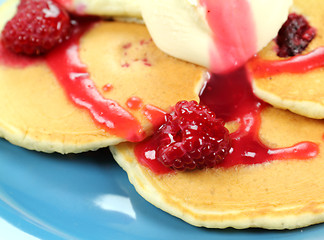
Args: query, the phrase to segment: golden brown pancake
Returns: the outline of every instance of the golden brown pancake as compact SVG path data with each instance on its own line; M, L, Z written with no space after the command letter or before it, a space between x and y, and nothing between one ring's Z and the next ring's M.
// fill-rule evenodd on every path
M87 67L88 71L98 90L105 98L112 99L135 116L148 135L152 130L152 125L143 113L143 108L148 104L166 110L180 100L187 99L198 99L198 94L204 79L205 69L170 57L158 50L152 41L144 25L128 23L106 22L99 22L81 38L80 51L80 59ZM77 152L92 150L125 141L125 138L111 134L93 121L87 110L79 108L68 99L63 89L50 69L43 60L26 67L16 67L4 64L0 65L0 113L0 135L15 144L29 149L47 152L55 151L60 153ZM0 8L2 25L14 14L17 1L9 1ZM143 102L144 106L137 110L128 109L126 103L130 97L139 97ZM109 83L113 88L109 91L104 91L103 87Z
M320 119L324 119L324 72L322 67L305 73L284 73L276 75L269 75L265 77L259 77L252 74L254 91L257 96L267 102L276 107L289 110L298 114L313 118ZM307 54L320 47L324 47L324 35L323 37L324 27L323 23L324 15L324 1L312 0L308 1L300 0L294 0L294 6L292 10L294 12L304 15L312 26L317 29L317 35L307 48L302 54ZM263 50L258 54L261 60L283 60L276 55L275 41L273 41Z
M287 147L303 141L310 141L320 144L320 153L315 159L303 160L297 160L275 161L263 164L251 165L241 165L229 168L217 168L157 175L148 168L138 163L133 151L135 144L123 143L114 147L110 147L116 160L128 174L129 179L136 189L145 199L161 209L194 225L215 228L233 227L238 229L252 227L257 227L269 229L292 229L306 226L324 221L324 178L323 174L324 168L323 143L324 121L315 120L296 115L287 111L277 109L269 106L262 113L261 127L259 135L263 142L270 147Z
M263 164L209 169L186 172L178 172L162 175L157 175L147 168L138 163L134 154L134 143L123 143L111 148L116 160L127 172L130 180L142 196L156 206L194 225L217 228L233 227L237 228L258 227L273 229L297 228L324 221L323 160L323 139L324 125L323 121L310 119L268 106L262 113L261 126L259 135L263 142L270 147L287 147L303 141L311 141L319 144L320 152L315 159L278 161ZM126 100L133 96L140 97L145 104L150 104L166 110L180 99L196 99L203 79L204 69L171 58L160 52L151 41L145 27L135 24L100 22L82 38L80 55L102 95L119 103L126 108ZM14 143L29 148L43 151L78 152L118 143L125 140L111 134L96 125L86 111L80 109L68 100L59 84L45 63L39 63L22 69L5 66L0 66L0 97L2 101L0 112L5 114L0 115L0 134ZM148 133L153 127L140 111L130 110L139 120ZM114 88L107 93L101 89L107 84L111 84ZM148 69L147 62L153 67ZM0 12L5 11L3 6Z
M320 120L310 119L290 112L290 111L314 118L324 118L324 104L322 100L324 95L323 69L317 69L303 74L295 74L285 73L278 75L261 78L254 77L253 82L254 91L259 97L277 107L290 110L283 110L273 107L268 107L263 110L261 116L261 125L259 136L263 143L270 148L282 148L289 147L301 142L311 141L319 145L319 154L313 159L303 160L299 159L285 160L278 160L262 164L248 165L240 165L228 168L218 168L181 172L174 172L167 174L157 174L139 163L134 153L135 144L125 143L110 147L116 160L128 174L129 179L139 193L148 201L165 211L193 225L214 228L234 227L239 229L251 227L257 227L269 229L291 229L303 227L318 223L324 222L324 179L323 175L324 167L323 144L324 122ZM312 26L317 27L317 36L304 53L308 53L319 47L324 45L323 34L324 2L313 0L309 1L295 0L293 10L306 16ZM274 41L259 54L261 59L278 60L275 50Z

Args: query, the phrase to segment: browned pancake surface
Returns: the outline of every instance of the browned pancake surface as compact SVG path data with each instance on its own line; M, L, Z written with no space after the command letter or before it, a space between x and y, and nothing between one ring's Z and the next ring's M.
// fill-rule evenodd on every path
M309 117L321 119L324 118L324 72L322 67L308 72L297 74L285 73L277 75L270 75L266 77L261 77L253 76L253 87L256 95L265 101L279 108L288 109L293 112ZM324 16L324 2L316 0L305 1L301 0L294 0L294 6L291 11L296 12L305 16L311 25L317 29L317 35L307 48L302 54L306 54L318 48L324 46L324 28L323 24ZM276 56L276 47L274 42L271 42L264 50L259 53L259 57L264 60L284 60Z
M153 124L144 116L143 109L147 104L165 110L180 100L198 100L198 93L204 79L205 69L170 57L158 50L152 41L144 25L128 23L107 22L103 21L98 23L81 38L80 55L81 60L87 67L91 78L94 82L98 90L105 98L113 100L136 117L147 134L151 133ZM94 122L87 110L81 109L71 102L45 62L40 61L26 67L14 67L6 65L0 65L0 113L0 135L13 143L30 149L48 152L56 151L63 153L88 151L125 141L123 137L113 135ZM128 108L126 102L131 97L139 97L143 102L143 107L136 110ZM12 11L15 1L10 1L1 7L0 12ZM102 89L107 84L113 85L109 92Z
M269 146L277 148L290 146L300 142L311 141L320 145L320 153L315 159L303 160L279 160L263 164L231 167L227 169L218 168L188 172L180 172L164 175L156 175L147 168L139 165L133 152L133 145L125 143L112 148L117 161L128 173L130 180L135 186L138 192L146 199L162 209L195 225L220 228L229 227L241 228L258 227L273 229L297 228L324 221L324 177L322 173L324 169L323 143L324 123L319 120L313 120L285 111L269 107L262 112L262 123L259 135L263 142Z

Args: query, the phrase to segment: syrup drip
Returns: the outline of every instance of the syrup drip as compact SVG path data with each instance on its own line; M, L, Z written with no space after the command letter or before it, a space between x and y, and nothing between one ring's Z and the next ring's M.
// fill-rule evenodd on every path
M172 172L173 170L165 166L159 161L156 158L156 150L159 146L159 141L156 140L153 134L153 137L150 137L142 142L136 144L135 148L134 149L134 153L139 163L144 166L148 168L152 171L157 174L166 174Z
M213 33L213 46L210 46L210 64L211 62L210 70L213 72L218 72L231 71L241 66L257 51L257 47L256 43L257 41L255 25L252 10L249 1L243 0L238 1L236 0L200 0L201 5L206 8L206 18Z
M258 137L261 121L261 111L268 105L255 97L252 91L245 68L240 69L227 75L213 75L202 93L200 97L201 103L206 105L215 112L217 117L223 119L227 122L236 121L240 123L239 129L230 135L232 142L232 147L230 152L223 161L217 167L229 168L238 165L260 164L274 160L301 159L299 160L309 159L317 156L319 149L317 144L310 142L302 142L290 147L286 148L271 149L263 144ZM157 174L163 174L173 171L166 167L155 158L155 150L159 144L153 136L147 140L136 145L135 150L135 154L141 164L148 167Z
M94 83L90 78L89 74L85 65L80 61L79 54L79 41L81 37L94 23L90 22L84 23L80 22L78 26L75 27L75 31L70 40L65 42L49 53L46 57L46 61L48 65L65 91L69 99L76 105L81 108L88 110L94 120L109 132L119 137L123 137L129 141L135 142L143 140L145 138L145 134L140 124L136 118L114 101L103 97L97 89Z
M143 112L146 118L152 123L154 131L158 129L163 123L165 118L166 112L163 110L155 106L147 104L144 108L144 112Z
M130 97L126 102L126 104L128 108L133 110L137 110L141 108L143 104L143 102L139 97L133 96L134 97Z
M260 112L268 105L256 98L252 91L245 68L242 68L237 71L227 75L213 75L207 87L201 96L201 102L211 108L215 113L217 117L221 117L226 121L238 121L240 125L239 129L235 132L231 134L232 146L230 153L226 158L219 166L222 167L231 167L240 164L254 164L267 162L272 160L303 159L309 159L316 156L319 151L317 144L309 142L302 142L287 148L273 149L269 148L262 143L258 137L261 121Z
M113 85L112 85L108 83L109 84L104 85L102 88L102 89L104 92L108 92L112 90L113 89Z
M324 67L324 47L320 47L307 54L303 55L298 55L294 57L282 60L263 60L257 56L251 59L249 63L249 67L251 67L252 71L254 77L262 78L263 77L271 76L283 73L293 73L298 74L305 73L312 70Z

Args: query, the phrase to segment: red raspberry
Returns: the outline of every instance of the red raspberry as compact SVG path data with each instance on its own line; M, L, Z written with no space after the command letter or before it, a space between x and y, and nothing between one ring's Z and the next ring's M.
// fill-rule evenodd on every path
M307 20L301 15L293 13L289 15L288 19L279 31L276 41L278 46L277 56L282 57L294 56L299 54L306 49L306 48L316 35L316 30L310 26Z
M166 115L166 123L160 127L155 136L160 140L160 145L157 150L157 159L162 162L165 166L180 170L189 170L206 168L212 168L226 156L230 148L229 132L224 126L224 122L221 120L216 118L215 114L203 106L194 101L189 102L185 101L181 101L176 104L174 111L170 114Z
M22 0L19 5L16 14L5 26L2 32L2 42L5 47L16 53L21 53L29 55L38 55L46 53L55 46L67 39L70 31L70 18L67 12L56 3L51 0Z

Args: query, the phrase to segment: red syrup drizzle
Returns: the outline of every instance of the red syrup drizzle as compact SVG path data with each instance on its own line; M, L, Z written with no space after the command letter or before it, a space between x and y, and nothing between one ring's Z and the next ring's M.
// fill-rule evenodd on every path
M156 130L163 124L165 116L167 112L155 106L148 104L146 104L143 108L143 102L141 98L134 96L129 98L126 102L126 106L130 109L134 110L138 110L142 108L142 112L146 119L152 124L154 132Z
M153 126L153 130L155 131L163 124L165 117L166 113L167 112L155 106L147 104L144 108L144 114L147 119L151 122Z
M140 164L148 168L152 171L157 174L164 174L172 172L173 170L165 166L160 162L156 159L156 150L159 146L159 141L156 140L153 134L153 137L150 137L143 141L144 142L137 143L134 149L134 152L137 159Z
M200 97L201 103L206 105L217 114L215 116L222 118L227 122L232 121L236 121L240 123L239 129L235 132L231 134L232 146L230 153L218 167L230 167L241 164L247 165L268 162L274 160L301 159L309 159L317 156L319 149L317 144L310 142L302 142L287 148L272 149L264 145L260 140L258 134L260 128L261 120L260 112L268 105L254 96L245 68L243 68L227 75L212 75L209 83Z
M229 168L238 165L245 165L258 164L276 160L301 159L309 159L317 156L319 149L317 144L310 142L302 142L287 148L272 149L264 145L259 139L258 134L261 122L260 112L268 105L257 98L253 94L245 67L240 69L227 75L212 75L207 85L202 92L200 96L201 103L206 105L215 112L217 117L224 119L226 122L235 121L239 122L240 126L238 130L231 134L232 146L230 153L227 156L217 167ZM164 174L174 171L166 167L155 158L155 151L160 143L153 136L135 146L135 154L140 163L148 167L157 174Z
M87 68L80 60L79 55L79 42L82 35L95 24L96 21L90 21L86 18L81 21L79 20L74 29L74 32L69 40L59 46L48 54L45 59L48 65L65 91L69 99L76 105L87 110L91 115L95 122L106 129L110 133L119 137L122 137L129 141L136 142L143 140L145 138L145 134L139 122L136 118L114 101L103 97L97 89L94 83L90 78Z
M112 85L108 83L109 84L104 85L102 88L102 89L104 92L108 92L112 90L113 89L113 85Z
M257 49L257 38L255 24L253 17L253 13L249 1L245 0L199 0L200 5L206 8L206 18L213 35L213 46L210 46L210 70L213 72L222 72L222 73L231 71L243 65L248 59L254 55Z
M137 143L134 150L138 161L143 165L147 167L157 174L164 174L168 173L172 171L170 168L166 167L160 162L156 160L155 156L156 150L159 146L159 142L154 140L152 137L150 137L140 143ZM145 105L144 110L144 114L148 120L152 123L154 131L157 131L160 126L164 123L165 116L167 112L159 108L152 105Z
M126 104L128 108L133 110L137 110L141 108L143 104L143 102L139 97L133 96L134 97L129 97L131 98L127 99Z
M301 73L305 73L312 70L324 67L324 47L320 47L307 54L303 55L299 55L289 58L282 60L264 60L257 56L256 56L249 61L249 66L252 70L251 71L254 77L262 78L263 77L271 76L283 73L295 73L299 74Z

